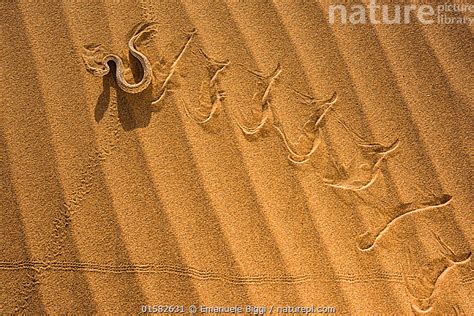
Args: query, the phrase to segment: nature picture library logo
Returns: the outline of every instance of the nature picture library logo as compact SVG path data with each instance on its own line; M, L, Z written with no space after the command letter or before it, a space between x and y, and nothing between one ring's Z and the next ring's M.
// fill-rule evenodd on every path
M361 1L357 3L350 1L331 4L328 11L329 15L329 22L332 24L338 23L345 24L385 24L389 25L396 24L409 24L417 21L422 24L428 25L433 24L459 24L472 25L474 22L474 2L470 3L456 3L452 2L440 3L432 3L428 2L418 4L414 2L410 3L404 2L397 3L393 1L384 3L376 0L371 0L366 2Z

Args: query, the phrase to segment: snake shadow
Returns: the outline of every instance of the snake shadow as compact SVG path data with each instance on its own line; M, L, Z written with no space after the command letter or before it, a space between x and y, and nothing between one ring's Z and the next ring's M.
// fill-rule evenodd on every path
M109 74L103 77L103 89L97 100L94 115L97 123L102 120L109 106L111 89L116 91L118 117L122 128L126 131L131 131L138 128L146 128L150 123L152 112L156 112L160 109L156 109L151 103L152 97L152 89L151 84L148 88L141 92L136 94L131 94L123 92L117 85L113 75L115 72L115 63L110 63L111 70ZM137 83L140 79L140 71L133 71L133 70L138 68L132 65L132 72Z

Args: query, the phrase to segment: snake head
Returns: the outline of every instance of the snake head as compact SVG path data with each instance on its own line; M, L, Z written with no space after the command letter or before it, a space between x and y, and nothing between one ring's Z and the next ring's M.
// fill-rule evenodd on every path
M109 51L104 45L100 44L91 44L87 45L84 45L82 53L82 58L85 65L87 71L94 75L99 77L104 76L108 73L110 69L108 65L104 62L104 58L109 55Z

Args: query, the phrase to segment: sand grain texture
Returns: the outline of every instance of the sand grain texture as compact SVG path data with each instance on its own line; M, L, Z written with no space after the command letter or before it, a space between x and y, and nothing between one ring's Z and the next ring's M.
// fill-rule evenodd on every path
M1 22L0 81L1 94L0 115L0 313L82 314L139 313L142 305L268 306L333 306L337 313L366 314L472 314L474 266L471 260L473 192L472 186L473 114L473 29L465 25L344 25L327 23L329 1L212 1L177 1L0 1ZM91 48L101 47L121 58L125 67L124 78L128 83L139 82L144 74L139 61L130 54L128 42L144 23L152 28L137 38L133 46L150 61L152 77L142 88L124 92L114 78L116 63L106 76L92 76L93 67L102 67Z

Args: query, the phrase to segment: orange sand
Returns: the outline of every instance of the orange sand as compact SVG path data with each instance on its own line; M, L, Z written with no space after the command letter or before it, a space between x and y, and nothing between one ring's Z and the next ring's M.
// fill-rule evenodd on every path
M1 22L0 189L0 313L139 314L142 305L225 306L333 306L339 314L473 313L472 214L473 57L473 28L466 25L345 25L327 23L329 1L224 2L176 1L0 1ZM153 83L141 93L129 94L119 90L112 73L98 79L85 68L84 45L101 44L125 61L127 82L139 82L142 71L139 64L129 53L127 44L137 23L157 22L135 45L153 64Z

